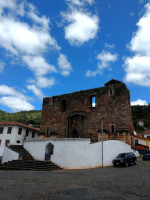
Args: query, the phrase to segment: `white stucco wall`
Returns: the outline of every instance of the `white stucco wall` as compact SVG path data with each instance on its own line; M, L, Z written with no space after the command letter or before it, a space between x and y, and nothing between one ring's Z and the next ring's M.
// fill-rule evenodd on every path
M3 158L2 159L2 163L9 162L7 161L17 160L19 157L19 153L16 152L10 149L5 146L4 149Z
M150 136L150 134L146 134L145 133L144 138L149 138Z
M45 149L46 145L50 142L54 145L54 153L51 157L51 161L55 163L64 168L76 169L85 168L91 168L99 166L103 165L102 164L102 146L101 142L90 144L90 140L88 139L68 139L62 138L64 139L49 139L37 141L27 141L24 143L24 147L34 158L35 159L40 160L44 160L45 156ZM130 146L120 141L116 140L108 140L110 141L105 141L103 144L103 164L104 166L108 166L112 165L112 159L113 159L120 153L127 152L131 152L132 150Z
M5 147L1 147L0 145L0 156L3 156L4 148Z

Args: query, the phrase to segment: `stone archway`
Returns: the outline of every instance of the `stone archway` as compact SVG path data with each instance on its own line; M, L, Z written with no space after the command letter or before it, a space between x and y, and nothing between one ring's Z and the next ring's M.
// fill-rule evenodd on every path
M54 145L52 143L48 143L45 148L45 160L50 160L51 158L52 153L53 154Z
M87 136L87 117L86 113L82 112L74 112L70 114L67 119L67 128L66 126L67 134L66 132L67 137L82 138L86 138Z

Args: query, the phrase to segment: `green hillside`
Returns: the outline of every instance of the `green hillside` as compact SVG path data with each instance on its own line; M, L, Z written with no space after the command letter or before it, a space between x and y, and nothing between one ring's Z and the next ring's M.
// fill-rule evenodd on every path
M143 120L144 124L144 127L148 129L150 129L150 104L146 106L138 106L140 105L135 106L131 106L132 116L134 126L137 130L137 132L142 132L143 130L143 128L138 126L137 123L138 120Z
M40 127L40 121L41 115L41 111L34 111L36 110L30 111L25 111L13 113L8 113L0 110L0 121L14 121L19 122L25 124L34 124L32 125L38 128Z

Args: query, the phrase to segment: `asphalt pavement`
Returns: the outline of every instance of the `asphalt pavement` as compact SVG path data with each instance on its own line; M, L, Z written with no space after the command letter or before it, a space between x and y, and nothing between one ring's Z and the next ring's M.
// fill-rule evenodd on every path
M91 169L73 170L69 170L47 171L49 172L41 171L0 171L0 200L150 200L150 161L139 161L137 165L135 165L128 167L108 167Z

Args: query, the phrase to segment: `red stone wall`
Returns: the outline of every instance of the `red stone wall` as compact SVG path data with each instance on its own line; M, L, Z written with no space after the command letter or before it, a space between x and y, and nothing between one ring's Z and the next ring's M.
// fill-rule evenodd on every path
M132 122L130 106L130 95L128 90L125 84L121 83L119 84L109 85L105 87L98 88L67 94L61 95L43 99L43 104L41 122L41 132L47 135L47 128L49 128L49 134L48 136L52 136L52 132L58 133L57 137L63 138L64 137L74 137L73 133L77 133L79 138L89 138L91 134L93 142L96 142L101 139L101 121L100 117L103 116L103 124L104 140L113 139L117 139L125 142L131 145L131 134L133 130L133 126ZM96 102L96 106L94 107L91 106L91 100L94 95ZM112 131L112 125L113 127L113 134Z

